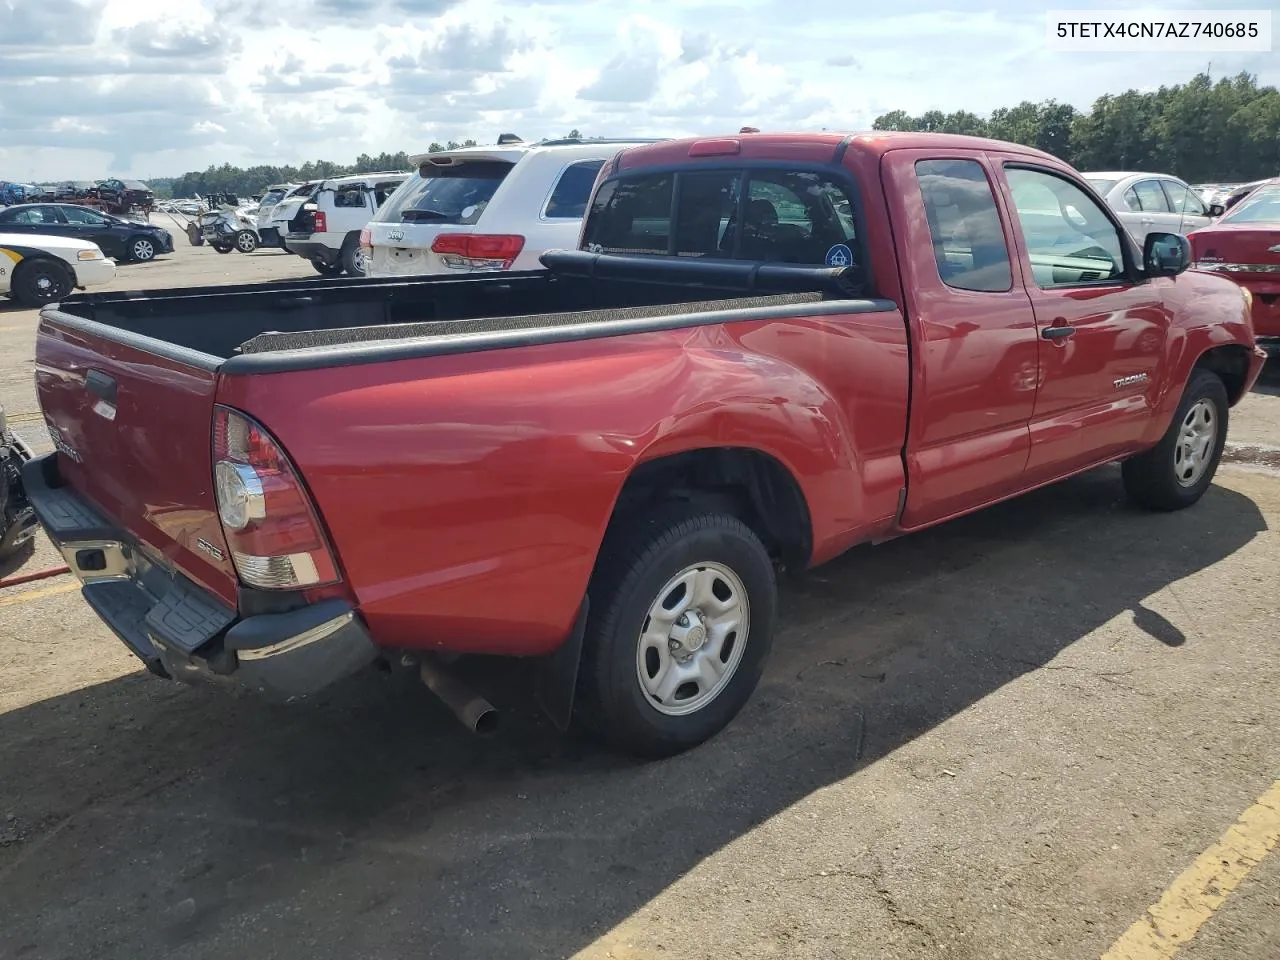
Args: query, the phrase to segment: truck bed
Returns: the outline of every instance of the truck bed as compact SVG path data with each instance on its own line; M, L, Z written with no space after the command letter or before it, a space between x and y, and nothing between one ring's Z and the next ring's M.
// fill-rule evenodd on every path
M318 363L334 361L333 351L381 341L412 340L420 351L425 342L466 334L511 334L484 344L469 336L465 343L439 344L440 352L517 344L527 331L561 329L566 336L578 335L580 326L593 327L595 335L607 335L610 324L670 318L674 325L697 324L696 313L723 323L726 311L755 311L848 299L853 294L838 270L745 263L665 262L613 257L603 267L597 255L568 251L543 255L552 270L493 275L289 281L228 286L78 295L47 311L49 318L76 327L78 320L113 328L109 338L154 351L159 343L176 349L176 359L212 370L239 356L328 348L307 358Z

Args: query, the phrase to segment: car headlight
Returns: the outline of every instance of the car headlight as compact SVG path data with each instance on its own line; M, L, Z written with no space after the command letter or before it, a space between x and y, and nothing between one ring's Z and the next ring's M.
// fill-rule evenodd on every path
M104 258L102 251L97 248L87 250L82 250L77 253L78 260L85 261L99 260Z

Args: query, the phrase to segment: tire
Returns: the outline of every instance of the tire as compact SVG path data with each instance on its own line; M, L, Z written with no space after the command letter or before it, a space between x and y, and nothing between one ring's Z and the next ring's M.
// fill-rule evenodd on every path
M367 275L367 266L364 255L360 246L358 235L349 235L344 242L340 254L343 271L349 276L359 278Z
M312 259L310 262L315 270L324 277L338 277L343 271L343 267L341 263L332 265L327 264L320 260Z
M1122 469L1124 486L1130 498L1145 507L1159 511L1174 511L1191 506L1201 498L1212 482L1224 447L1228 429L1229 401L1225 386L1217 375L1205 369L1195 369L1192 374L1167 431L1155 447L1123 462Z
M258 237L251 231L246 229L237 232L234 238L234 247L241 253L248 254L254 252L258 246Z
M221 243L211 244L212 248L219 254L230 254L234 248L233 244L219 242Z
M74 290L75 282L69 268L58 261L47 259L23 260L15 269L10 293L12 298L25 307L36 308L57 302L67 296Z
M648 759L670 756L697 746L720 732L742 709L760 680L771 646L777 602L777 587L771 558L756 535L736 517L688 506L673 506L658 510L606 537L589 590L590 604L575 708L580 727L615 747ZM705 591L694 608L701 616L666 623L650 614L663 607L673 610L700 588ZM690 678L674 687L662 684L672 668ZM694 675L717 664L720 668L695 680ZM641 635L651 630L648 644ZM728 602L727 612L715 610Z
M148 237L136 236L129 240L128 247L128 253L129 259L135 262L148 262L154 259L156 255L155 242Z

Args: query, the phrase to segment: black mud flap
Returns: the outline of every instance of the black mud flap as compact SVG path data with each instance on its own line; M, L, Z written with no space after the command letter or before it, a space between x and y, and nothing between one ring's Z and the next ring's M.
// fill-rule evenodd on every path
M589 606L589 599L584 597L570 635L557 650L543 658L538 675L536 696L539 706L561 733L567 732L571 723L574 699Z

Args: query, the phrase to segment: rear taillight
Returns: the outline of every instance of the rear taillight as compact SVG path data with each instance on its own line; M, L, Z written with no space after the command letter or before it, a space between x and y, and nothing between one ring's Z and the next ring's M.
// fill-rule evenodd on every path
M445 233L436 236L431 248L445 266L454 269L481 270L508 270L522 250L526 239L519 235L495 235L456 233Z
M214 490L220 518L239 578L248 585L264 589L290 589L334 583L339 579L336 564L310 499L283 450L263 427L239 412L217 404L214 416Z
M371 237L371 230L369 226L365 226L361 231L359 235L359 246L365 248L369 248L372 246Z
M313 215L313 232L322 233L327 231L327 216L325 212L317 210Z

